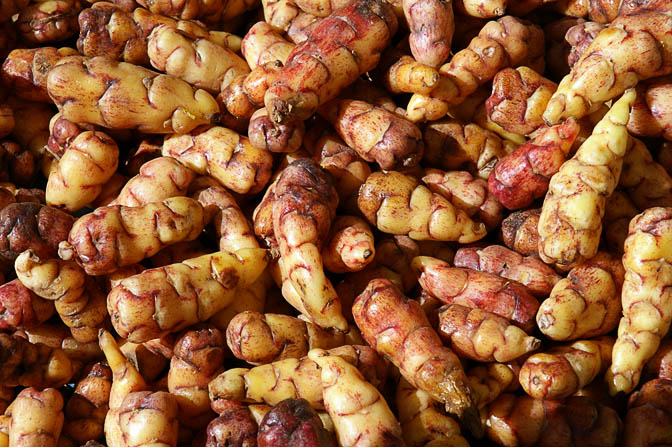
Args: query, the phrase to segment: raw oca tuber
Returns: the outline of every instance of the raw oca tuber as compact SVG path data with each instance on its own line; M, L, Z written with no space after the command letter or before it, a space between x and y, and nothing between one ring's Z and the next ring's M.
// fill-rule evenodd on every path
M337 216L332 223L329 236L322 253L325 269L331 272L340 273L359 271L363 269L374 260L375 255L374 236L372 231L367 222L356 216Z
M537 228L541 212L541 208L514 212L502 221L500 236L501 239L506 246L524 256L537 256L539 236Z
M0 380L4 386L24 386L42 389L50 387L59 387L70 381L73 375L73 363L60 348L52 348L40 343L33 344L17 335L0 334Z
M31 387L21 391L14 401L6 411L12 417L9 426L9 447L31 446L50 447L58 447L64 420L63 408L64 401L60 392L53 388L47 388L41 391Z
M269 86L274 82L282 66L279 60L274 60L255 67L249 74L239 76L232 80L230 84L216 97L222 111L224 109L234 117L241 119L251 118L255 111L263 107L263 101L264 95Z
M259 149L264 149L273 152L292 153L297 151L301 146L305 130L304 122L293 122L285 124L276 124L272 122L265 108L261 108L252 114L248 128L248 136L252 145Z
M420 63L433 67L438 67L445 62L449 56L454 29L454 18L451 0L406 0L402 1L404 14L410 30L409 41L410 49L415 59Z
M241 52L248 64L250 68L254 69L267 63L277 61L284 65L289 55L295 47L295 45L287 41L279 34L266 22L258 22L251 27L241 42ZM263 96L261 104L263 105Z
M661 207L672 206L672 178L660 164L654 161L645 144L638 139L629 138L629 149L623 160L623 167L619 182L619 187L625 190L636 206L643 210L652 207Z
M54 314L55 310L52 303L39 297L17 279L4 283L0 288L0 330L4 331L27 330L40 326Z
M207 436L206 447L223 447L228 446L253 447L257 447L257 435L258 427L247 405L236 403L238 404L232 404L222 412L220 416L210 421L206 429Z
M672 112L670 104L672 100L672 76L656 78L640 83L636 86L637 98L633 105L630 118L628 122L628 129L631 134L635 136L650 137L656 137L663 136L667 141L672 141Z
M670 444L672 440L672 433L669 429L672 424L672 380L660 379L655 379L644 384L641 389L632 394L629 400L627 413L624 421L623 442L623 447L639 447Z
M395 94L402 93L416 93L427 94L435 87L439 80L439 74L437 70L427 65L422 64L411 57L407 55L403 55L394 64L387 69L383 79L386 89Z
M16 28L20 35L26 40L34 44L41 44L54 42L64 40L74 35L78 30L77 17L81 9L81 3L77 0L48 0L43 2L33 3L21 11L16 21Z
M318 446L323 447L337 447L334 435L325 429L322 421L315 410L311 408L307 401L303 399L286 399L272 407L259 424L259 433L257 441L259 447L278 447L283 446L308 447Z

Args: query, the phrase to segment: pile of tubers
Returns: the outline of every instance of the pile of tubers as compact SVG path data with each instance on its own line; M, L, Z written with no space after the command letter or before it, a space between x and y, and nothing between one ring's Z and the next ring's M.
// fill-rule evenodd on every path
M463 447L467 446L672 447L672 0L0 0L0 447Z

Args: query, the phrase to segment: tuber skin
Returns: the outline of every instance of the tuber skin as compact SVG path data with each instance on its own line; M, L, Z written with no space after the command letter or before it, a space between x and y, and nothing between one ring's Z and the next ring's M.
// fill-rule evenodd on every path
M163 267L146 270L138 274L124 279L114 286L107 297L108 309L114 327L118 334L130 341L140 343L175 332L207 319L228 306L233 300L237 290L249 287L257 280L265 268L268 261L266 249L250 248L232 253L221 251Z
M40 326L52 316L55 312L54 305L48 301L43 299L34 293L22 283L18 278L0 285L0 330L4 331L29 330Z
M652 380L644 384L641 388L630 396L628 404L628 410L624 422L622 441L623 447L640 447L671 444L672 440L672 434L669 429L672 424L672 408L671 404L672 394L672 380L660 378Z
M73 261L66 261L59 259L42 259L36 256L33 251L27 250L18 257L15 262L15 269L18 279L33 292L42 298L54 301L55 309L63 321L71 330L73 336L78 342L86 343L98 340L98 330L103 324L107 316L105 295L96 282L87 276L82 268Z
M118 167L119 149L115 141L103 132L84 131L75 137L61 157L56 168L50 173L46 187L46 199L47 205L63 209L71 213L79 210L97 198L103 190L103 185L111 179Z
M670 298L672 279L672 246L669 241L672 236L672 208L653 207L636 216L630 223L628 237L625 242L625 252L623 256L623 264L625 271L622 293L623 316L619 324L618 337L612 352L613 362L605 377L612 395L620 391L630 393L638 384L643 366L655 353L663 336L669 329L672 318L672 310L668 304Z
M494 194L489 193L487 182L481 178L475 177L466 171L454 171L444 172L439 169L425 169L425 175L422 180L432 192L440 194L450 201L455 207L464 211L471 217L475 217L479 221L483 222L489 231L499 226L503 218L503 208Z
M22 10L19 14L16 24L17 30L24 39L34 44L42 44L55 42L64 40L76 34L78 30L77 17L82 8L80 2L76 0L48 0L46 1L32 4Z
M432 192L413 177L394 171L376 172L369 176L359 192L358 207L369 222L383 232L399 235L408 235L412 240L457 241L461 243L475 242L485 236L487 230L483 224L472 221L466 213L452 206L450 202L441 196Z
M0 337L0 380L4 386L16 386L33 387L41 389L52 387L57 388L69 382L73 375L73 364L61 348L52 348L41 343L32 343L17 335L10 335L2 333Z
M622 424L615 410L597 403L586 397L571 397L564 400L536 400L526 395L503 394L489 406L487 412L487 438L499 445L508 446L528 446L551 445L555 447L609 447L617 445Z
M462 267L497 275L524 285L535 297L547 297L555 285L561 278L554 270L533 256L523 256L510 249L499 245L490 245L484 248L472 247L462 247L455 252L454 263L455 267Z
M334 436L324 428L322 421L314 409L313 410L305 399L286 399L273 406L264 416L259 425L257 441L258 447L278 447L282 446L311 447L315 446L332 447L337 446Z
M263 190L270 178L273 159L271 153L265 150L255 148L247 137L243 136L225 127L212 127L206 130L197 130L190 133L173 135L165 139L162 149L162 155L172 157L196 173L202 175L209 175L226 187L234 192L242 194L254 194Z
M547 106L543 116L545 122L550 125L572 116L578 119L594 111L605 102L616 97L643 80L672 73L672 17L661 11L643 10L630 15L618 17L606 28L598 34L573 67L570 73L564 77ZM628 56L634 52L643 56L634 59Z
M226 6L226 2L222 0L161 0L155 1L139 0L139 4L155 14L182 19L202 19L205 21L217 21L221 15Z
M250 411L246 405L233 403L227 408L216 418L209 422L206 430L207 436L205 447L257 447L257 433L258 429L256 421L254 420Z
M510 324L508 320L493 313L467 307L457 304L449 304L439 309L439 333L445 341L449 341L453 350L462 357L484 362L508 362L537 349L541 343L539 339L529 336L521 329Z
M261 3L263 8L264 18L265 22L269 24L276 33L283 33L287 32L298 17L303 15L310 16L312 14L305 13L299 8L293 0L262 0Z
M628 130L632 136L647 137L662 137L669 141L672 141L672 111L670 108L670 101L672 98L672 76L666 76L639 83L636 87L637 97L633 105L628 123Z
M515 251L524 256L537 256L538 251L537 249L539 240L538 227L539 218L541 213L541 208L514 212L512 213L502 221L501 228L500 237L503 243L510 249Z
M337 96L340 91L353 82L362 74L373 69L378 64L382 50L386 47L397 28L397 20L390 5L379 0L357 0L316 23L308 32L308 39L295 47L276 80L265 93L264 102L272 121L279 124L307 119L323 104Z
M279 246L282 262L281 269L288 280L283 283L283 296L314 323L325 329L332 328L339 331L347 331L347 323L342 313L340 301L331 283L325 275L321 254L322 243L326 238L338 204L338 197L330 175L313 160L301 158L289 165L280 175L275 186L275 197L273 202L272 217L274 232ZM289 298L293 288L298 302Z
M110 390L108 403L110 409L118 408L129 394L147 389L147 384L145 380L132 363L124 355L111 333L101 328L99 334L99 345L105 356L106 361L110 368L113 376L112 384ZM110 416L108 411L108 417Z
M648 375L659 378L672 380L672 339L666 339L661 341L661 343L658 349L654 355L645 365L644 370Z
M472 434L478 437L482 435L482 428L469 385L459 360L451 350L443 346L437 334L431 327L422 309L418 303L405 297L402 292L387 279L373 279L356 299L353 306L353 315L365 341L399 368L402 375L412 385L428 393L436 400L445 404L446 410L458 416Z
M474 392L475 398L478 403L478 408L482 409L498 398L502 393L516 391L520 386L518 377L520 370L519 361L507 363L490 363L476 366L467 371L467 378Z
M31 387L21 391L7 410L5 414L11 414L11 421L9 425L9 447L37 446L46 447L58 447L64 420L63 408L64 401L60 392L53 388L47 388L42 391Z
M462 268L450 267L449 263L429 257L421 256L412 260L412 266L416 273L423 289L446 304L457 304L493 313L510 320L526 332L531 333L534 327L534 317L539 306L538 302L523 286L505 279L493 274Z
M224 109L234 117L240 119L247 119L251 118L253 114L264 106L263 100L265 92L268 88L275 80L282 67L282 63L278 60L274 60L265 63L254 68L249 74L239 76L232 80L230 84L223 89L217 97L220 108ZM289 128L294 127L290 125Z
M512 210L526 208L539 198L545 195L552 176L558 172L568 156L580 129L579 124L571 118L561 124L540 130L533 139L520 146L502 158L490 174L488 181L488 189L505 208Z
M452 0L405 0L402 2L404 14L410 30L409 41L410 49L413 56L419 63L436 68L443 64L449 58L454 28L454 20Z
M322 252L325 269L334 273L342 273L360 271L374 261L375 255L374 234L366 221L358 217L352 216L337 216L332 223L330 233Z
M672 178L660 164L654 161L646 146L642 141L631 137L628 144L629 148L623 160L623 167L619 182L619 187L625 190L636 206L643 210L652 207L667 207L672 206Z
M153 202L140 207L125 207L118 205L101 207L79 218L73 226L67 240L59 244L59 253L62 259L68 260L73 259L79 263L88 275L96 276L112 273L119 268L133 264L152 256L168 245L179 242L196 239L205 225L203 209L199 202L185 197L174 197L158 202Z
M269 23L261 21L253 25L244 37L241 43L241 52L251 69L256 68L270 62L278 61L283 65L285 64L289 55L296 46L283 38L281 34L277 33ZM263 99L261 102L263 107Z
M625 271L619 257L610 253L600 252L594 257L582 263L570 270L567 276L556 283L548 298L541 303L536 319L538 327L544 335L554 340L573 340L604 335L616 328L621 314L621 305L620 300Z
M87 130L93 131L98 129L98 126L80 123L75 123L64 118L62 113L58 112L52 117L49 123L49 135L46 149L48 153L55 157L58 161L63 155L72 142L78 135ZM45 75L45 94L46 92L46 73Z
M625 127L635 95L634 90L629 90L616 102L593 130L592 134L581 146L573 157L565 162L551 179L538 224L539 238L539 256L546 263L553 264L559 269L565 271L594 256L598 250L606 200L617 186L629 137Z
M628 228L630 220L640 213L640 209L634 204L628 194L618 187L608 199L605 205L605 214L603 220L603 238L609 251L615 253L622 254L624 249L624 242L628 235Z
M219 108L214 98L204 90L198 89L177 78L161 74L142 67L102 57L87 58L80 56L71 56L61 60L49 73L47 81L47 89L50 97L66 119L76 122L88 123L115 129L134 129L147 133L186 133L200 125L213 123L219 116ZM76 96L73 100L73 85L80 85Z
M252 145L259 149L277 153L292 153L297 151L301 146L305 130L304 122L296 122L285 124L276 124L272 122L265 108L261 108L252 114L248 128L248 136Z
M573 67L601 31L606 28L606 25L590 21L589 22L581 21L567 30L565 36L565 41L570 45L571 49L567 57L567 62L570 68Z
M538 399L559 400L571 396L592 382L596 377L607 369L611 362L611 352L614 342L614 338L605 336L589 340L583 340L577 341L567 346L559 346L541 353L533 354L522 364L519 377L520 383L524 391L533 398Z
M77 383L73 394L67 402L64 409L65 419L62 435L77 443L82 444L90 440L98 440L103 438L104 434L103 428L105 417L109 409L108 404L112 381L112 371L104 362L96 362L85 369L83 376Z
M411 57L407 55L402 55L398 60L387 69L384 75L383 80L386 89L392 93L413 93L428 94L435 87L439 80L439 73L435 68L422 64Z

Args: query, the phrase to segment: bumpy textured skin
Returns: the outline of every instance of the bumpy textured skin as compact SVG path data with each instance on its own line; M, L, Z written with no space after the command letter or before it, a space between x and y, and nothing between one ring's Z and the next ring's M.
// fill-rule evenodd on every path
M375 255L374 234L366 221L357 216L337 216L331 226L330 235L322 251L322 255L325 267L329 271L335 273L342 273L360 271L374 261Z
M538 250L539 235L537 230L539 219L541 212L541 208L514 212L502 221L500 236L503 243L509 248L524 256L537 256Z
M146 446L157 447L177 447L179 423L177 419L178 409L176 400L173 395L163 391L154 392L148 391L137 391L127 395L119 407L111 408L106 417L105 424L106 443L108 447Z
M59 251L62 259L76 259L88 274L94 276L112 273L119 268L136 263L155 254L167 245L183 241L189 241L197 238L205 225L203 207L195 200L184 197L173 197L159 202L155 202L139 207L123 207L119 205L102 207L79 218L72 227L67 241L60 244Z
M507 319L493 313L456 304L449 304L439 309L439 333L445 340L450 342L452 349L462 357L484 362L508 362L538 348L541 343L539 339L529 336L521 329L512 325Z
M204 428L213 416L210 407L207 384L224 370L223 364L225 353L224 349L225 343L223 334L218 329L210 327L188 330L177 339L167 378L168 391L176 398L179 409L178 419L181 425L195 429Z
M220 415L209 423L206 430L207 436L205 447L257 447L257 437L258 427L248 407L243 404L236 404L232 403L229 408L226 408Z
M322 391L320 366L306 356L301 359L287 359L249 369L241 368L228 369L209 383L210 406L218 413L229 407L233 401L274 405L288 398L301 398L307 400L311 407L317 410L324 410L324 405ZM384 385L388 367L385 361L371 348L367 346L349 345L331 349L327 352L341 356L360 370L368 382L380 388Z
M317 17L326 17L336 10L346 6L349 2L346 0L297 0L296 4L300 9L306 13L311 14Z
M272 153L255 148L250 142L248 138L224 127L212 127L206 130L197 130L190 133L168 137L164 142L162 149L162 155L171 156L195 172L202 175L209 175L231 190L241 194L252 194L262 191L271 177L272 159Z
M457 208L463 210L471 217L475 217L477 221L483 222L489 231L498 227L503 218L503 208L494 195L488 192L487 182L480 178L476 178L466 171L453 171L445 172L431 168L425 170L425 175L422 180L432 192L440 194L450 201Z
M467 48L455 54L450 62L440 67L441 81L428 96L414 94L407 105L407 117L413 122L441 119L448 111L449 107L459 104L482 85L492 79L498 71L504 68L526 65L543 72L543 61L544 39L543 31L537 26L510 16L506 16L496 21L488 22L471 42Z
M102 439L104 435L103 429L105 417L109 408L108 403L112 380L112 371L104 362L96 362L86 368L82 377L75 386L74 393L67 402L64 409L65 420L63 428L62 435L81 445L89 440Z
M520 146L511 153L502 158L491 173L488 182L489 191L496 196L500 203L510 210L514 210L527 207L536 199L546 194L551 177L559 170L566 159L579 132L579 125L574 119L569 119L562 124L544 129L531 140Z
M452 0L404 0L403 5L404 15L408 22L410 31L409 42L412 55L420 63L433 67L438 67L446 61L450 54L451 45L454 29L454 20L452 4Z
M623 167L618 186L625 191L636 206L643 210L652 207L667 207L672 206L672 179L663 166L654 161L646 145L640 140L631 137L628 144L629 149L623 160Z
M3 261L12 263L20 253L28 249L34 250L37 255L45 259L57 257L58 244L67 238L75 219L68 214L56 209L36 203L23 202L8 205L0 211L0 257Z
M49 123L49 135L46 150L57 159L61 158L70 144L78 135L87 130L92 131L98 130L100 127L87 124L73 122L64 118L62 113L58 112L52 117ZM46 72L45 74L45 94L46 92Z
M570 74L563 79L548 104L543 116L547 124L554 124L571 116L578 118L594 111L603 103L618 96L639 81L672 73L672 17L669 12L644 10L634 14L619 17L606 28L600 32L573 67ZM634 53L643 55L637 59L628 56Z
M265 108L260 108L250 117L250 121L248 127L248 136L252 145L258 148L273 152L288 153L296 152L301 146L306 127L302 121L283 124L276 124L272 122Z
M341 358L321 349L310 350L309 358L317 363L321 370L321 378L323 395L325 407L335 427L339 445L378 445L403 446L405 442L401 438L401 428L394 414L390 409L381 393L371 384L366 381L361 372L357 368Z
M622 293L623 317L619 323L618 338L613 350L613 361L606 378L612 393L620 391L628 393L637 386L644 363L654 355L664 334L669 330L672 319L672 291L670 287L672 280L672 208L650 208L630 221L629 235L625 242L625 253L623 257L623 264L626 270Z
M605 252L600 252L594 257L573 268L566 277L556 283L548 298L541 303L536 319L538 327L548 337L554 340L573 340L581 338L589 338L609 333L617 327L621 314L621 292L625 271L619 257Z
M46 321L54 314L55 310L53 304L39 297L23 284L18 278L0 285L0 330L5 331L28 330L39 326Z
M506 364L498 363L490 363L476 366L467 371L467 378L474 392L475 398L478 403L478 408L482 409L499 397L502 393L515 391L520 387L518 378L520 369L519 362L511 362Z
M17 20L17 30L24 39L34 44L42 44L65 40L78 32L78 25L77 16L82 8L81 3L77 0L47 0L47 1L36 3L29 6L21 11Z
M0 180L11 182L19 186L32 186L35 182L38 172L40 158L28 149L12 141L6 140L0 142Z
M2 333L0 337L0 379L4 386L16 386L33 387L41 389L52 387L57 388L70 381L73 375L73 364L63 351L59 348L52 348L39 342L34 344L17 335L10 335Z
M148 38L148 56L153 67L160 71L183 80L197 88L201 88L211 93L216 94L226 87L236 76L248 74L250 70L247 64L243 59L230 49L217 44L204 37L196 38L169 25L159 25L153 29Z
M672 76L664 76L666 77L655 78L645 82L639 83L636 88L637 94L637 98L633 106L628 124L628 129L631 134L636 136L651 137L662 137L672 142Z
M41 47L32 49L14 49L7 56L2 65L1 77L6 86L19 97L30 101L51 102L47 92L46 84L48 71L63 57L76 54L72 48Z
M289 29L295 19L299 16L308 13L303 13L293 0L262 0L262 4L265 22L269 24L277 33L284 33Z
M472 247L464 247L457 250L453 262L456 267L462 267L494 274L519 283L523 285L534 295L538 297L547 297L555 285L561 278L554 270L534 256L523 256L516 252L499 245L490 245L484 248Z
M410 56L402 54L385 72L383 80L386 89L392 93L416 93L427 94L435 87L439 80L439 74L436 69L418 62Z
M672 380L672 339L664 339L661 343L654 356L649 360L645 366L645 371L647 375L664 379L668 379Z
M383 232L399 235L406 235L415 240L457 241L463 243L473 242L485 236L486 230L483 224L472 221L465 212L456 208L442 196L432 192L413 177L394 171L377 172L369 176L359 192L358 207L370 223Z
M539 306L537 300L529 293L525 287L493 274L462 268L450 267L449 263L426 256L419 256L412 261L412 266L418 276L420 284L424 290L447 304L457 304L494 313L509 320L527 332L531 332L534 327L534 317Z
M112 372L113 378L108 403L111 409L118 408L122 403L125 397L133 392L146 390L148 387L144 378L130 360L124 356L112 334L104 329L99 330L99 345Z
M269 23L261 21L252 26L243 39L241 43L241 52L251 69L253 69L269 62L279 61L284 65L295 46L280 35L282 34L277 33Z
M107 205L136 206L142 206L153 202L157 202L172 197L186 195L189 184L196 178L196 173L171 157L159 157L145 163L141 166L138 174L127 181L117 197Z
M155 14L173 17L179 19L203 19L207 21L216 21L222 13L227 3L223 0L161 0L155 1L141 0L137 2Z
M42 103L29 101L25 101L15 97L8 97L7 104L12 108L15 124L14 130L10 137L23 148L21 149L27 149L37 157L41 157L45 151L45 147L49 138L49 122L54 114L53 106Z
M158 73L139 66L102 57L87 58L80 56L72 56L62 59L48 74L47 89L52 100L59 108L65 118L75 122L91 123L104 127L118 129L136 129L142 132L153 133L186 133L198 126L212 122L219 116L219 108L213 97L205 91L193 87L180 79ZM73 100L73 85L80 85Z
M598 34L607 26L594 22L580 22L568 29L565 35L565 41L572 47L567 57L567 62L570 68L573 67L593 41Z
M434 167L450 171L454 170L465 169L480 178L487 179L497 162L507 154L513 151L516 146L512 143L502 139L496 134L473 123L467 123L452 119L429 123L426 127L424 133L425 150L424 159Z
M243 119L251 117L255 111L263 107L263 103L264 95L269 86L274 82L282 66L281 62L277 60L273 60L265 63L254 68L248 75L240 76L232 80L230 84L217 96L217 100L223 111L224 107L233 117Z
M342 331L347 330L347 324L341 310L341 303L330 281L326 278L320 253L323 243L326 238L338 204L338 196L328 173L313 160L302 158L289 165L278 178L275 188L275 197L272 210L273 227L282 259L282 268L289 279L283 283L283 295L286 299L290 294L290 288L295 290L300 302L290 299L291 304L317 325L323 328L332 328Z
M572 395L593 381L598 375L606 370L611 361L611 352L614 342L614 338L606 336L590 340L579 340L567 346L555 347L541 353L533 354L522 364L519 377L522 388L527 394L536 399L560 400Z
M62 320L71 330L73 336L78 342L85 343L94 341L98 339L98 330L102 325L107 316L105 297L102 291L95 281L87 277L83 269L73 261L66 261L59 259L40 259L30 249L18 256L15 262L15 270L20 281L37 295L45 299L54 301L55 308Z
M508 0L459 0L454 3L457 10L461 15L471 17L485 19L498 17L503 15L506 12Z
M336 447L336 441L334 436L324 428L322 421L314 409L304 399L286 399L270 409L259 424L258 447L276 447L285 446L308 447Z
M226 342L234 356L253 365L261 365L289 358L301 358L306 356L309 350L317 348L328 349L344 345L346 341L344 334L326 331L311 323L298 318L286 315L268 313L264 314L258 312L244 311L233 317L226 330Z
M148 270L120 281L108 294L108 308L114 327L122 337L134 342L143 342L180 330L207 319L230 304L234 297L237 289L247 288L260 276L267 263L267 251L260 249L244 249L234 253L222 251L163 267Z
M98 132L85 131L74 138L59 161L57 167L50 173L46 188L46 199L47 205L63 209L71 213L79 210L94 200L103 191L103 186L113 175L118 167L119 149L114 140L104 133Z
M597 253L601 233L606 199L616 188L621 172L623 161L628 145L628 133L625 127L635 95L635 91L631 90L623 95L595 127L591 135L581 146L570 160L566 161L551 179L538 224L539 238L539 256L545 262L563 270L567 270L592 257Z
M264 101L272 120L277 123L304 120L311 116L320 105L335 97L344 88L356 80L359 75L373 69L379 61L382 50L386 47L397 28L397 20L389 4L377 0L358 0L341 9L336 11L310 29L308 39L296 47L289 56L278 78L266 92Z
M615 410L597 403L586 397L571 397L563 401L545 400L536 400L526 395L518 396L511 394L503 394L487 408L487 437L498 445L511 446L540 446L545 445L557 447L609 447L617 445L622 424Z
M375 161L383 170L399 170L412 168L417 165L422 157L424 146L420 129L415 125L391 112L363 101L351 100L342 100L329 103L319 110L320 115L329 121L347 145L353 148L365 160L371 162Z
M655 379L644 384L641 389L632 394L629 400L628 409L624 422L623 439L622 443L623 447L642 447L658 445L669 445L672 441L672 433L669 429L672 424L672 380L666 379Z
M9 426L9 447L28 447L32 446L51 447L57 447L64 420L63 407L64 401L60 392L52 387L40 391L34 388L26 388L20 392L10 407L11 419Z
M451 350L443 346L437 334L431 327L424 312L418 303L405 297L401 291L387 279L373 279L357 298L353 306L353 315L365 341L399 368L402 375L414 386L428 393L435 399L445 404L447 411L456 414L476 437L481 435L483 430L478 418L471 390L459 360Z
M398 415L404 441L407 447L421 447L432 441L437 441L441 447L445 441L445 447L468 447L468 442L460 435L460 428L456 421L445 413L440 403L436 402L429 394L413 387L402 377L398 383L395 396Z
M511 68L506 68L498 72L493 79L492 95L486 100L485 104L488 116L491 120L510 132L523 135L528 135L544 124L542 116L547 104L558 85L547 79L528 67L523 66L515 69Z

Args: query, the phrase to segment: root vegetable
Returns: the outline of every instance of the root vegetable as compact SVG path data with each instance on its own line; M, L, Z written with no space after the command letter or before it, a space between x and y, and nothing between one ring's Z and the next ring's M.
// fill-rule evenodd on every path
M656 379L644 384L641 389L631 395L628 406L628 411L625 417L622 446L627 447L639 447L669 444L672 440L672 435L668 429L672 423L672 380Z
M454 29L454 20L452 4L451 0L406 0L402 2L404 15L408 22L410 30L409 42L411 51L416 60L431 67L438 67L445 62L449 56Z
M251 69L253 69L269 62L280 61L281 64L285 64L289 55L296 46L289 42L276 32L270 24L262 21L252 26L243 39L241 43L241 52ZM263 106L263 96L261 102Z
M255 67L249 74L239 76L231 81L231 83L216 97L219 104L235 118L244 119L251 118L255 111L263 107L263 101L264 95L269 86L274 82L282 66L278 60L274 60Z
M520 386L518 379L520 369L520 365L516 362L506 364L496 363L491 363L477 366L467 371L467 378L475 394L479 409L482 409L498 398L502 393L515 391Z
M77 17L81 9L81 3L77 0L47 0L47 1L31 4L20 12L16 22L18 31L24 39L35 44L41 44L54 42L64 40L74 35L78 30Z
M539 235L537 230L539 219L541 212L541 208L515 212L512 213L502 221L500 237L506 246L524 256L537 256L538 250Z
M40 343L34 344L16 335L0 334L0 380L4 386L17 386L17 385L42 389L50 387L59 387L70 381L73 375L73 364L60 348L52 348Z
M259 434L257 440L259 447L278 447L282 446L309 447L336 447L335 437L325 429L321 420L315 410L311 408L307 401L303 399L286 399L274 406L263 418L259 425Z
M435 87L439 80L439 74L437 70L432 67L423 64L417 61L408 55L400 56L398 61L388 68L383 79L386 88L392 93L414 93L427 94Z
M363 269L374 260L375 255L374 236L370 227L363 219L352 216L337 216L331 226L330 234L322 253L325 269L331 272L340 273L359 271Z
M203 19L206 21L216 21L219 17L226 6L226 2L222 0L161 0L157 1L139 0L138 3L142 6L150 10L152 13L182 19Z
M637 98L633 106L628 124L628 129L631 134L635 136L650 137L664 137L667 141L672 141L672 109L670 109L670 102L672 99L672 76L656 78L640 83L636 86Z
M9 425L9 447L33 446L52 447L58 446L64 420L63 407L64 402L61 393L52 387L39 391L34 388L26 388L20 392L7 411L11 413L11 421Z
M4 331L27 330L38 327L52 316L55 311L53 304L39 297L17 279L4 283L0 288L0 330Z
M250 122L248 128L248 136L252 145L259 149L263 149L271 152L290 153L296 152L301 146L305 130L304 122L296 122L285 124L276 124L272 122L265 108L261 108L255 112L250 118Z
M220 414L220 416L212 420L208 425L206 430L207 436L205 447L224 447L228 446L243 447L257 447L257 436L258 428L248 407L242 404L232 405Z
M672 178L660 164L654 161L645 144L638 139L630 138L628 143L630 147L623 160L623 167L619 182L619 187L624 189L637 207L643 210L652 207L661 207L672 206Z
M672 340L668 339L662 341L658 349L652 358L647 363L645 366L645 372L649 373L649 374L662 379L668 379L672 380Z
M109 408L108 403L112 380L112 373L109 367L102 362L97 362L86 368L82 378L77 383L73 394L65 405L64 414L66 418L63 428L62 435L79 444L85 443L90 440L101 439L104 435L103 429L105 417Z

